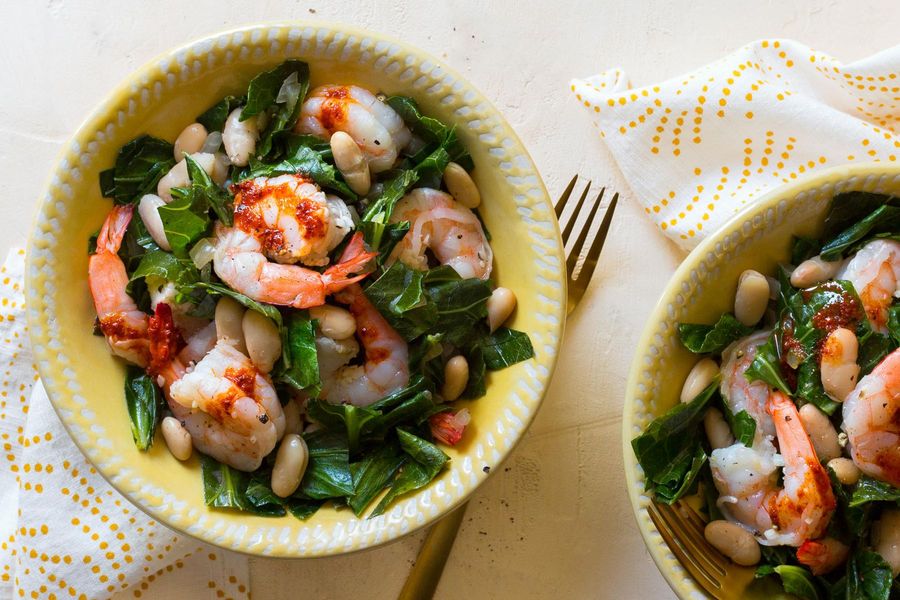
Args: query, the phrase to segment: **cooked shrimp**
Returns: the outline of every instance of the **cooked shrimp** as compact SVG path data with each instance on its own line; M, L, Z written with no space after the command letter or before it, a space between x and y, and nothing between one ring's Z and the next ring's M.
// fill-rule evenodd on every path
M430 249L439 263L451 266L461 277L486 279L490 276L493 257L492 250L479 220L472 212L455 201L449 194L429 188L418 188L409 193L396 204L390 219L392 223L410 221L410 229L406 235L397 245L391 255L391 260L399 260L411 268L426 270L428 266L426 250Z
M849 554L850 547L833 538L828 537L818 540L808 540L802 543L797 551L797 558L800 563L809 567L813 575L821 575L827 573L844 564Z
M845 279L851 282L859 295L869 319L874 329L882 333L886 333L890 307L894 298L900 297L900 242L892 240L876 239L863 246L838 274L836 279Z
M124 264L117 254L133 214L133 206L115 206L108 215L98 235L96 251L89 259L89 283L99 321L100 328L106 338L113 353L144 368L149 363L150 357L147 333L148 315L141 311L125 290L129 280Z
M766 342L771 332L761 331L735 341L722 352L721 382L720 390L727 406L734 415L744 410L757 422L755 441L775 437L775 426L766 411L766 405L769 395L769 387L762 381L748 381L745 374L755 357L757 348Z
M379 100L369 91L356 86L325 85L312 90L302 106L300 117L294 131L318 136L327 140L336 131L346 132L355 140L367 158L370 170L374 173L385 171L394 164L400 151L410 142L411 135L400 116L389 106Z
M338 367L334 372L332 378L324 382L322 396L333 404L352 404L358 406L367 406L407 385L409 380L408 348L406 343L371 303L358 285L353 285L335 295L335 299L347 305L357 321L357 334L365 352L365 362L361 365L347 365Z
M825 531L836 505L828 475L818 459L793 402L779 391L772 391L766 404L766 412L772 416L782 456L777 454L770 439L759 440L751 449L740 443L712 451L710 464L716 486L720 493L719 504L728 518L748 528L762 545L785 545L798 546L807 540L819 538ZM784 488L778 488L778 466L783 465Z
M269 259L282 264L294 264L298 262L312 266L325 266L328 262L328 253L338 245L354 225L352 216L345 203L335 196L326 196L313 181L301 175L288 174L272 178L260 177L244 181L232 187L235 192L235 227L256 238L261 244L263 254Z
M890 354L868 375L861 380L843 403L843 429L847 434L854 463L866 474L900 487L900 348Z
M324 304L326 296L340 290L365 277L366 272L352 277L352 273L359 273L376 254L365 251L361 233L357 233L348 245L353 252L344 256L341 261L320 273L297 265L287 265L269 262L264 254L262 245L257 238L237 228L219 230L213 262L215 272L231 288L261 302L298 308L309 308Z
M188 372L179 373L176 366L171 371L180 376L168 386L170 406L191 434L195 446L201 451L239 470L252 471L260 465L263 458L272 451L285 426L284 415L272 384L254 368L250 360L226 341L221 341ZM177 410L176 404L189 411Z

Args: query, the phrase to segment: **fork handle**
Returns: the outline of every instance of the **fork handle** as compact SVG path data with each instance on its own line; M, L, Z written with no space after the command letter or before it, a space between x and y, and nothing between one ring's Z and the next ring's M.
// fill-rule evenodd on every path
M468 504L464 503L432 527L423 543L416 560L399 595L397 600L424 600L432 598L435 592L459 529Z

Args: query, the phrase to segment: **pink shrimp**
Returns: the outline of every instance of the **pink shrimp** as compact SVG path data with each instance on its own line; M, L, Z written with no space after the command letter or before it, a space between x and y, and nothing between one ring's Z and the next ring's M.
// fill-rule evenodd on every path
M797 558L800 563L809 567L814 575L820 575L825 574L844 564L849 554L850 547L833 538L826 537L818 540L808 540L802 543L796 553Z
M862 378L846 399L842 408L843 423L842 428L847 433L853 461L866 474L900 487L900 348L883 359L870 374Z
M358 406L367 406L407 385L409 380L408 349L406 342L391 326L366 297L359 285L353 285L338 293L335 297L339 302L347 304L357 323L357 334L365 351L365 362L361 365L345 365L336 369L331 379L324 383L322 395L332 404L352 404Z
M146 367L150 359L149 342L147 334L148 316L138 308L133 299L127 294L126 289L129 279L124 265L117 253L132 217L134 206L115 206L108 215L98 235L96 252L90 257L88 272L89 283L101 329L113 353L139 366Z
M857 291L873 328L882 333L886 333L890 307L894 298L900 296L900 242L892 240L876 239L863 246L838 274L836 278L849 280Z
M263 253L260 241L255 237L237 228L220 230L213 262L217 275L233 289L261 302L297 308L310 308L324 304L327 295L334 293L366 277L366 273L359 274L376 253L366 251L362 241L362 234L357 232L347 247L354 249L352 254L345 253L340 262L320 272L298 266L269 262Z

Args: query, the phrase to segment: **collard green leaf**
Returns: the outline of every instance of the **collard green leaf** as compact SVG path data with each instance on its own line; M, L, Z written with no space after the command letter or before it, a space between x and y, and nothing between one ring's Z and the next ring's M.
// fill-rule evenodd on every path
M317 350L315 342L315 321L308 318L306 311L294 311L289 314L286 320L282 359L275 371L274 380L280 382L285 383L299 391L305 391L314 396L318 394L321 386Z
M658 497L667 502L673 502L679 497L678 493L686 489L685 480L696 475L696 463L699 457L698 448L702 450L699 428L711 399L718 393L718 382L713 382L705 390L689 403L680 403L652 422L641 435L631 440L632 447L647 479L654 488Z
M270 469L263 469L252 474L240 471L222 463L209 456L201 454L201 468L204 491L204 498L206 506L235 509L263 516L282 516L286 513L279 500L269 488Z
M847 579L846 598L854 600L889 600L893 581L892 569L878 553L860 550L851 557L847 564Z
M179 259L173 254L160 250L155 250L144 255L136 270L131 275L131 281L141 278L156 277L174 283L177 288L188 288L200 280L200 273L193 263L188 259Z
M309 462L304 476L296 496L308 499L316 499L339 498L354 494L353 481L349 466L349 450L345 436L325 431L319 431L308 435L304 435L309 451Z
M892 339L895 346L900 343L900 304L894 304L889 310L889 319L888 324L889 334Z
M395 499L405 494L423 487L433 480L450 459L437 446L399 428L397 433L401 448L412 460L405 462L399 474L395 479L389 491L376 507L369 518L382 514Z
M209 132L218 131L223 131L226 120L228 116L232 111L245 103L245 98L242 96L227 96L208 109L204 113L197 117L196 121L202 124Z
M486 364L481 346L476 345L464 351L469 367L469 377L465 391L463 393L462 397L471 399L480 398L486 394Z
M190 286L195 289L202 289L213 295L227 296L235 300L245 307L256 311L273 320L280 329L283 327L283 320L280 311L274 306L258 302L247 296L231 289L224 285L201 281Z
M125 399L130 419L131 431L135 445L139 450L146 451L152 446L154 436L157 425L161 419L164 403L161 391L151 377L138 367L129 366L125 381Z
M390 443L381 446L370 453L360 461L351 465L355 491L354 495L350 498L349 503L356 516L360 516L380 492L388 486L400 467L407 459L399 450L396 444Z
M205 212L207 207L212 209L218 219L225 225L230 227L233 223L233 201L231 195L215 183L204 169L189 155L184 155L191 184L190 192L191 198L191 205L195 211Z
M849 505L851 507L860 506L867 503L880 501L891 502L896 502L900 501L900 490L888 483L864 475L862 475L854 490Z
M385 102L397 112L412 131L428 143L422 151L423 155L432 152L435 145L443 145L446 149L450 159L460 164L469 171L472 167L470 158L465 148L457 138L454 128L432 117L428 117L421 112L415 100L409 97L401 96L391 96Z
M312 500L290 497L284 500L284 505L291 514L291 515L300 520L304 521L310 518L317 512L324 502L323 500Z
M748 447L752 446L756 430L756 422L746 410L740 410L737 414L733 414L727 406L723 404L723 408L722 412L736 440Z
M830 330L840 326L855 329L859 323L866 318L862 305L851 283L844 280L836 280L822 283L810 288L797 291L788 300L792 325L791 331L795 352L802 352L802 358L815 354L817 346Z
M379 412L368 408L355 406L351 404L334 405L324 400L309 399L307 406L308 414L313 421L323 424L329 431L344 430L350 455L355 454L359 449L362 435L372 421L381 416Z
M499 370L534 357L534 352L530 339L526 333L502 327L480 341L480 345L483 352L486 367L491 370Z
M708 325L684 323L678 323L678 334L683 345L692 352L702 354L720 352L731 343L751 333L753 329L742 325L731 313L724 313L715 325Z
M857 362L860 366L860 379L868 374L892 351L897 347L897 342L893 336L893 331L888 335L884 335L873 330L869 321L865 320L861 323L856 332L859 346Z
M155 192L159 179L175 165L173 145L168 142L147 135L143 135L130 141L120 149L114 168L100 173L100 185L102 194L106 197L113 198L116 204L136 204L144 194Z
M426 272L409 268L398 260L364 290L366 296L397 332L409 342L427 331L437 322L437 309L429 300L426 294L424 283Z
M305 81L308 87L309 72L308 65L300 60L288 60L273 69L261 73L251 80L248 90L246 103L241 113L241 122L265 111L275 103L284 82L292 73L298 73L298 81ZM305 93L301 96L305 97Z
M818 254L819 248L819 242L815 239L800 237L795 237L792 247L791 256L791 264L798 265L804 261Z
M309 146L298 145L296 151L277 162L271 163L261 162L253 158L248 166L237 175L236 180L238 182L257 177L271 177L284 174L302 174L314 180L320 187L330 189L336 192L343 198L351 201L356 200L357 196L344 181L338 170L326 161L321 154Z
M900 228L897 224L900 220L900 206L883 204L866 216L853 224L829 240L822 246L821 255L823 259L831 261L840 259L857 247L857 243L873 235L888 233L900 233Z
M158 208L158 212L164 227L165 234L174 254L182 258L187 258L189 247L203 236L209 227L210 221L208 216L203 213L197 214L193 206L193 199L190 195L186 195Z
M806 600L819 600L821 596L818 588L812 575L806 568L793 565L780 565L776 566L768 565L764 565L756 569L755 577L760 578L772 575L779 575L784 591Z
M855 506L851 506L852 497L849 488L841 484L832 468L827 467L832 489L837 502L837 508L827 530L827 535L839 540L852 547L868 528L870 511L872 505L867 503Z
M257 145L256 156L266 157L271 153L274 141L293 128L300 114L302 103L308 93L309 85L309 69L306 63L295 60L288 60L274 70L260 75L251 82L247 105L242 113L241 121L246 118L244 114L266 95L270 89L269 82L274 82L279 75L283 77L275 90L275 97L271 100L275 107ZM266 78L265 82L260 78Z
M779 357L776 350L775 338L773 333L766 343L757 347L756 354L751 364L745 372L745 376L749 382L759 380L764 382L770 386L780 390L787 395L791 395L791 391L784 379L781 370Z
M367 430L370 438L377 439L384 439L393 428L402 425L417 425L433 414L445 408L434 403L432 393L426 390L406 398L401 402L372 420Z
M821 371L815 356L809 356L800 366L797 371L797 385L796 396L806 402L813 404L823 412L829 416L835 413L841 405L830 398L825 392L821 382Z

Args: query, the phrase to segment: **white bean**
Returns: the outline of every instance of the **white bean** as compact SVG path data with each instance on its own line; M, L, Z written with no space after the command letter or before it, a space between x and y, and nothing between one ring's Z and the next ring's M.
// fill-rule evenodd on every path
M836 329L829 334L822 347L821 356L821 379L824 390L831 398L839 402L843 402L855 387L859 376L860 368L857 364L858 352L858 339L852 330L842 327Z
M237 349L246 355L247 349L243 332L243 320L245 308L235 300L227 297L221 297L217 303L215 313L215 320L217 336L217 340L227 340Z
M447 189L456 202L469 209L473 209L479 206L481 202L481 198L480 193L474 181L467 171L461 166L454 162L450 162L445 169L443 175L443 180Z
M732 445L735 441L730 427L725 420L721 411L714 407L710 407L704 416L704 428L712 449L725 448Z
M309 309L310 317L318 321L318 327L324 335L334 340L342 340L350 337L355 333L357 326L355 317L347 310L343 308L330 305L323 305Z
M881 517L874 525L872 529L872 542L875 550L891 567L895 578L900 572L900 510L894 509L887 509L882 512Z
M280 497L290 496L298 488L307 467L309 455L306 443L301 436L292 433L284 436L276 456L271 478L272 491Z
M799 288L807 288L827 280L835 276L842 265L842 261L835 261L833 262L825 261L818 255L803 262L795 268L790 277L790 281L793 286Z
M719 366L713 359L705 358L697 362L691 370L685 381L681 393L680 400L683 404L691 401L706 388L707 388L719 372Z
M444 384L442 388L442 396L446 402L453 401L460 397L465 390L468 382L469 374L468 362L464 356L459 355L453 357L446 363L444 373Z
M179 134L174 143L174 157L176 161L181 161L185 154L192 154L200 151L204 144L208 134L206 129L201 123L193 123L189 125Z
M335 164L352 190L363 197L369 192L371 185L371 177L368 163L360 147L350 135L342 131L337 131L330 137L330 144Z
M167 251L171 250L158 209L166 204L159 196L152 194L146 194L141 199L139 203L138 210L140 217L152 238L160 248Z
M284 435L291 434L298 434L302 433L303 427L303 421L299 404L296 400L291 399L283 406L283 410L285 421Z
M182 159L165 175L159 180L157 188L157 194L167 203L171 202L173 199L171 192L171 188L184 188L189 186L191 182L189 174L186 160ZM217 171L216 161L214 155L206 153L198 153L194 154L190 154L191 158L208 174L215 179L222 176Z
M191 457L192 449L192 440L189 433L178 419L168 416L163 419L161 425L162 433L168 447L172 455L180 461L184 461Z
M257 368L264 373L269 373L281 355L282 347L279 329L271 319L254 310L247 310L244 314L242 322L242 329L249 357Z
M827 416L813 404L804 404L799 411L801 420L820 461L827 462L842 455L836 430Z
M259 131L256 117L251 117L244 121L240 121L241 108L237 108L230 113L226 120L222 138L226 153L233 165L244 166L248 164L250 156L255 152L257 141L259 137Z
M855 485L858 481L862 472L851 459L844 457L838 457L827 462L827 466L831 468L840 482L845 485Z
M759 546L753 535L739 525L723 520L716 520L707 524L704 530L704 536L708 542L723 554L739 565L750 566L757 564L761 558L761 554Z
M757 324L765 312L770 294L769 284L765 276L754 270L746 270L740 276L734 304L735 317L746 326L752 326Z
M497 287L492 293L490 298L488 298L487 303L488 320L491 333L499 327L508 319L516 307L517 301L516 297L513 291L504 287Z

